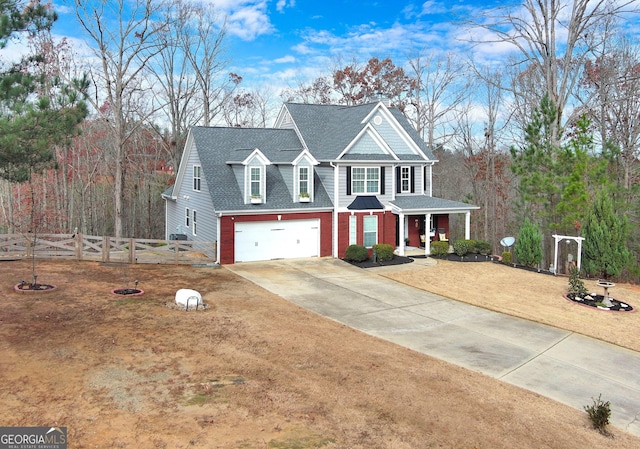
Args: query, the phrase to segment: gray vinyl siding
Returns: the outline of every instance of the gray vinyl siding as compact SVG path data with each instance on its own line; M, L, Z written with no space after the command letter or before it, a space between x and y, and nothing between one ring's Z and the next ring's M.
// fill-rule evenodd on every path
M334 168L328 164L321 164L315 167L315 171L323 185L329 197L333 200L334 196Z
M195 146L191 151L189 156L188 163L181 184L174 190L174 194L177 198L176 202L168 201L168 225L167 235L178 233L187 235L188 240L193 240L211 242L217 240L217 221L210 194L209 186L203 173L201 175L201 184L199 192L193 190L193 165L201 165ZM193 214L193 210L197 210L197 236L193 237ZM190 209L190 226L186 228L186 208Z
M431 191L431 185L430 180L432 179L432 175L431 175L433 167L432 165L428 165L424 170L421 170L426 179L425 179L423 184L424 188L424 192L426 195L430 195Z
M347 166L342 164L339 168L338 203L335 207L346 207L353 202L358 194L347 195L347 169L351 167L356 167L367 166L372 167L378 165L371 165L359 164L354 162L354 164ZM377 194L376 196L383 205L387 205L393 198L395 190L394 179L395 181L394 172L395 168L391 165L383 165L385 168L385 195Z
M397 130L392 127L387 119L381 114L379 116L383 119L381 125L376 125L372 119L371 123L389 146L390 146L397 155L410 154L415 154L414 152L400 136Z
M182 233L182 227L180 227L182 215L179 216L177 210L177 202L170 200L166 200L166 215L167 219L166 223L165 238L168 239L171 234Z
M377 154L378 155L382 155L386 154L377 142L376 143L369 133L364 133L361 137L352 148L349 149L348 154L369 155Z

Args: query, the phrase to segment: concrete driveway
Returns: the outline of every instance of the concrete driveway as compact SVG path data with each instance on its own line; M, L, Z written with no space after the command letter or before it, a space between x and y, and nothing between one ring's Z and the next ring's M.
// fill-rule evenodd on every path
M234 264L226 268L277 295L302 307L366 333L529 390L581 410L592 403L592 397L602 394L602 399L611 402L612 424L640 437L640 354L629 350L563 330L498 313L449 299L393 281L377 274L375 270L412 269L429 262L429 259L418 259L413 263L397 267L388 267L363 270L331 257Z

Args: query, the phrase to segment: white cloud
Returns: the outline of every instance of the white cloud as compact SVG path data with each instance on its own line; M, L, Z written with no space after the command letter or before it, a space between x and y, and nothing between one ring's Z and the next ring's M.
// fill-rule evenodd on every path
M296 59L294 56L290 55L286 55L286 56L279 58L275 59L274 62L278 64L293 63L297 60Z
M289 4L287 5L287 0L278 0L276 6L277 11L281 13L282 13L287 6L289 7L294 7L295 5L295 0L289 0L288 2Z
M208 0L216 8L227 17L228 32L233 35L250 42L259 36L272 33L274 29L268 14L268 4L266 0Z

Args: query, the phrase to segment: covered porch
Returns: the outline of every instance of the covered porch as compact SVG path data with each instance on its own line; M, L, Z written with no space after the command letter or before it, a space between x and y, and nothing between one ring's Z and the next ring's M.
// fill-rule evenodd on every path
M397 251L399 255L404 256L408 247L423 247L425 256L430 255L430 242L435 241L450 241L449 214L465 214L464 239L470 239L471 212L480 208L477 206L459 202L421 195L399 197L391 202L393 213L398 216L398 224L397 228L398 240Z

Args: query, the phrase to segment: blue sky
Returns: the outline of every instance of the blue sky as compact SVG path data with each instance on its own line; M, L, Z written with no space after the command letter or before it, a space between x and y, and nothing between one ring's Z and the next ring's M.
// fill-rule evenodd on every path
M239 74L245 78L245 87L249 88L253 85L266 84L279 88L295 85L297 81L307 80L329 72L339 57L347 64L355 58L360 62L366 62L372 55L381 58L391 57L396 65L403 65L408 56L419 50L441 52L450 51L463 52L467 46L460 40L464 33L461 26L454 21L474 17L481 8L486 8L495 1L459 0L455 1L439 0L416 1L412 0L366 0L362 1L330 0L203 0L213 3L221 15L226 15L229 33L226 41L229 70ZM55 7L60 13L60 19L54 31L62 36L78 29L73 11L61 0Z

